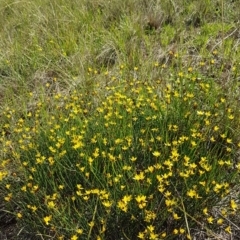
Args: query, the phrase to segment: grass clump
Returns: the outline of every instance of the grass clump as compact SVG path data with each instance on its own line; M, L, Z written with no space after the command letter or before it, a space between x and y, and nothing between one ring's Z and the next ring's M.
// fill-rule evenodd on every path
M230 233L228 219L235 215L239 207L236 199L229 197L232 189L239 184L238 176L240 168L236 155L239 150L240 143L233 131L233 126L237 123L238 110L230 106L220 89L218 84L206 76L198 77L198 72L189 68L177 74L173 73L172 80L166 83L160 80L155 84L131 78L124 80L119 75L119 84L115 86L106 86L103 94L92 91L92 96L83 89L74 90L67 95L52 91L51 99L38 99L30 111L27 107L23 116L16 118L9 108L5 110L4 115L8 121L4 126L1 142L6 162L13 161L20 167L13 175L19 180L10 185L3 172L2 177L6 187L4 199L7 205L17 204L15 213L21 224L45 238L66 239L112 239L116 238L131 239L138 238L142 239L183 238L191 238L195 228L199 228L211 237L223 228ZM8 140L10 134L15 134L14 139ZM219 205L220 201L225 201L225 205ZM29 101L34 97L31 93ZM106 74L99 73L106 78ZM136 67L133 71L138 71Z

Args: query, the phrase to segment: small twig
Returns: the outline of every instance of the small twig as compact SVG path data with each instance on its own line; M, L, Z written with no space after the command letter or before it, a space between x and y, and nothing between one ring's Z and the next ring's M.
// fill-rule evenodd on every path
M91 223L92 222L94 222L97 210L98 202L99 197L98 199L97 197L96 205L95 206L93 215ZM91 239L90 238L93 226L91 224L90 229L90 231L89 229L87 240Z
M188 233L188 234L190 237L191 238L190 230L189 227L187 217L187 213L184 205L183 200L181 196L173 184L172 184L179 198L181 199L182 209L180 208L183 212L184 213L184 217Z
M122 231L122 232L124 236L127 240L130 240L126 235L124 231Z
M18 233L17 236L19 236L23 230L24 228L23 226Z
M186 225L188 233L188 234L190 237L191 238L190 230L189 227L187 217L186 210L182 199L180 196L182 207L183 207L183 211Z

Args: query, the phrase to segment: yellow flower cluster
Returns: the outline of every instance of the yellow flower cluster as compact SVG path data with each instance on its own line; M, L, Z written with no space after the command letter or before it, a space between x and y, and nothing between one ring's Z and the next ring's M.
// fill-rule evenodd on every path
M44 226L41 231L46 231L59 239L78 239L81 235L85 239L104 239L118 231L119 239L125 235L130 239L160 239L179 236L191 239L191 232L185 223L196 218L201 219L192 223L190 227L195 227L200 220L209 228L215 223L229 233L231 231L224 219L230 214L235 214L239 208L238 202L234 199L229 200L228 206L221 209L226 211L226 217L214 217L211 208L228 196L236 181L235 177L240 170L240 164L233 161L234 152L240 147L230 129L224 126L234 121L234 111L226 103L226 99L221 96L209 96L209 92L216 92L214 85L207 80L197 80L193 69L189 68L186 74L182 71L176 75L176 80L154 85L137 79L129 80L122 80L119 86L106 86L102 96L93 88L91 92L73 90L68 96L58 92L53 95L53 99L39 99L34 108L23 117L15 119L13 110L6 109L4 113L7 120L0 141L6 159L1 164L1 170L12 158L19 163L19 188L16 193L12 192L11 185L7 184L4 199L9 203L19 196L23 199L19 205L21 210L16 215L22 221L29 216L33 217L37 226ZM9 172L0 170L0 182L5 180ZM8 140L7 130L16 136L14 140ZM30 93L30 100L34 97ZM137 72L138 67L132 71Z

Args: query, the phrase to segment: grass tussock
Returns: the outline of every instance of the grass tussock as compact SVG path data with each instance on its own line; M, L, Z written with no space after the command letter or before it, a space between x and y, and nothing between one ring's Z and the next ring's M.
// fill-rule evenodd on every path
M178 1L115 1L109 2L98 0L90 1L40 1L22 3L5 0L0 8L4 29L2 33L0 68L1 110L0 123L1 127L0 144L0 184L1 194L0 227L4 228L14 221L18 230L11 237L32 235L36 239L106 239L234 239L240 226L239 205L240 140L239 135L239 34L236 8L239 2L207 1L200 2Z

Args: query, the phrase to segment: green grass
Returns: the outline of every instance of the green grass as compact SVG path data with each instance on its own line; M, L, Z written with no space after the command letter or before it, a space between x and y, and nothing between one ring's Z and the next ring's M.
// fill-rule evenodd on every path
M239 74L240 57L239 42L238 0L227 3L223 1L116 1L107 2L102 0L65 2L60 0L31 2L0 0L1 25L0 62L0 124L1 128L0 143L0 200L3 204L0 211L0 227L4 230L11 218L17 221L14 239L29 234L37 239L195 239L220 239L235 238L240 225L239 212L239 153L240 149Z

